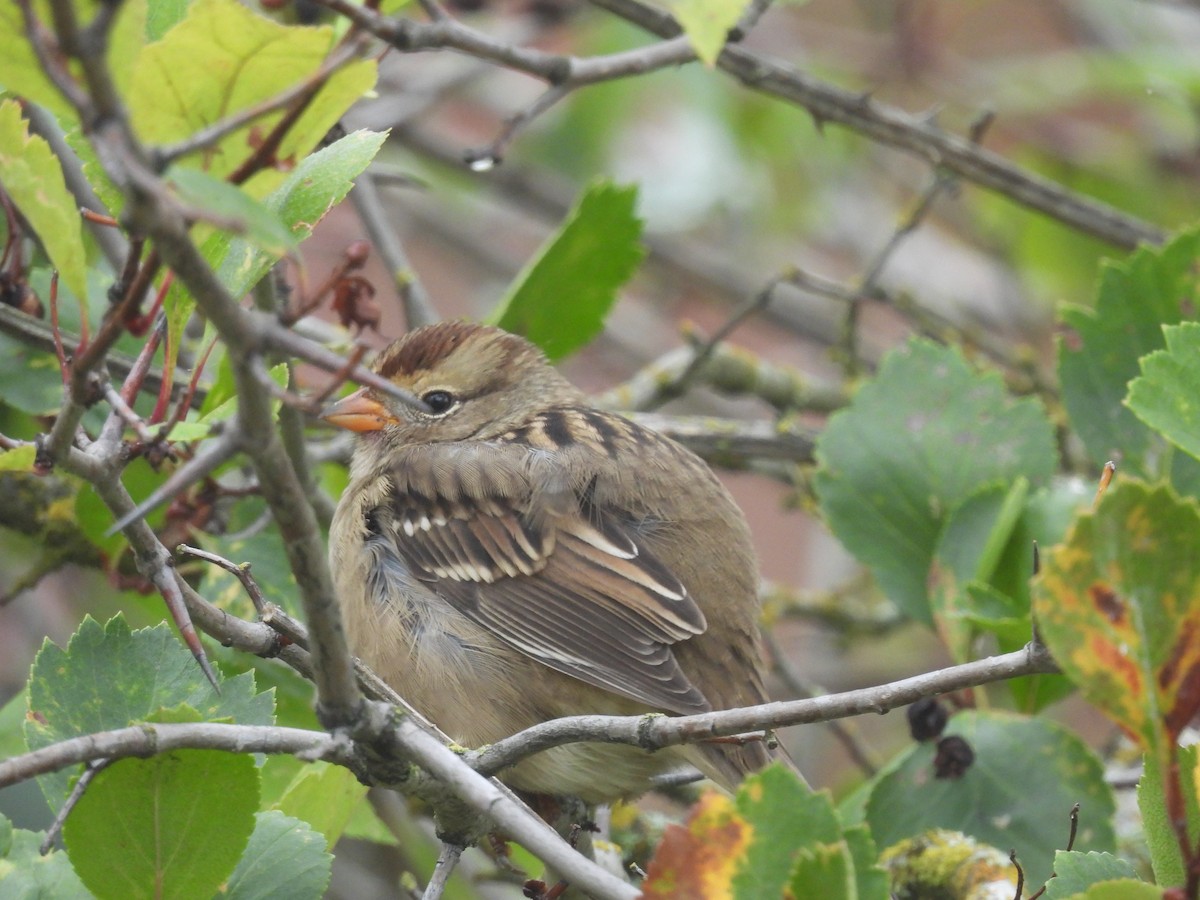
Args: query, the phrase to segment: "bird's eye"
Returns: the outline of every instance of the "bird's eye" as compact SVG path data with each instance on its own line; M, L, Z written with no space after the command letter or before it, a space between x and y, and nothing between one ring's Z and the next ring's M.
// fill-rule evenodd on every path
M430 409L435 414L443 414L450 410L455 403L455 398L451 393L441 390L434 390L426 393L420 398Z

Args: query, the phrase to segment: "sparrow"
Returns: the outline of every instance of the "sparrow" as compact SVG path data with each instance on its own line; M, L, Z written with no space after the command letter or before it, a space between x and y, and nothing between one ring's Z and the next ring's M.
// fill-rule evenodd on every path
M550 719L579 714L693 714L766 702L757 626L759 575L745 517L703 460L667 437L595 407L525 339L499 329L455 320L413 330L380 352L373 369L420 401L412 404L366 387L328 407L322 418L358 434L347 486L338 504L330 532L330 561L352 651L457 743L478 748ZM745 775L769 763L771 755L761 740L740 744L710 742L649 753L628 745L590 743L551 748L522 761L499 776L513 788L535 794L572 795L595 804L645 793L657 776L691 765L731 792Z

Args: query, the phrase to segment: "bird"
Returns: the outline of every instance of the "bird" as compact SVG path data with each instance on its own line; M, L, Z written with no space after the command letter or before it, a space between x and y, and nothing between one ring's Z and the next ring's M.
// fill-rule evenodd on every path
M448 321L413 329L378 353L373 371L413 398L410 402L367 386L323 411L325 421L357 433L347 486L337 505L330 529L330 563L351 649L411 704L461 746L482 747L542 722L570 715L694 714L767 702L758 630L758 566L745 516L706 463L674 440L612 412L597 409L529 340L498 328L462 321ZM737 743L706 742L652 752L616 743L581 743L551 748L521 761L499 775L511 787L531 794L573 796L594 804L641 795L665 774L693 766L729 792L774 757L762 740Z

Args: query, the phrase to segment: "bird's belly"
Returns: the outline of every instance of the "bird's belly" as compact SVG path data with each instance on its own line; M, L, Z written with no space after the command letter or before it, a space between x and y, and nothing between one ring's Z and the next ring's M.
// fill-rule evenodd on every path
M556 672L507 645L431 594L416 602L379 606L368 627L350 630L353 650L414 707L460 745L475 748L501 740L531 726L571 713L626 715L647 711L640 705ZM644 793L653 777L685 764L673 750L650 754L636 747L610 744L575 744L543 751L500 775L512 787L532 792L579 796L590 802Z
M357 652L404 698L457 742L472 748L491 743L539 721L527 701L512 689L523 677L528 683L528 662L458 613L435 598L427 602L407 604L407 608L388 607L380 611L371 633L357 636Z

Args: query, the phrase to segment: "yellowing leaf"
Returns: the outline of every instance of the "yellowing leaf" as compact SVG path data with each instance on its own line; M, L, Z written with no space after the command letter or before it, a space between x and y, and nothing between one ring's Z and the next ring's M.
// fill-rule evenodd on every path
M1042 571L1033 588L1035 610L1042 634L1058 663L1089 700L1101 708L1144 747L1164 762L1184 725L1200 710L1200 509L1192 500L1181 500L1170 488L1126 482L1109 491L1095 512L1079 517L1065 543L1047 552Z
M724 795L708 792L694 807L686 826L672 825L666 830L663 839L647 869L647 877L643 886L643 900L668 900L687 896L693 900L721 900L732 896L733 877L742 859L742 853L753 837L752 828L736 810L732 801Z

